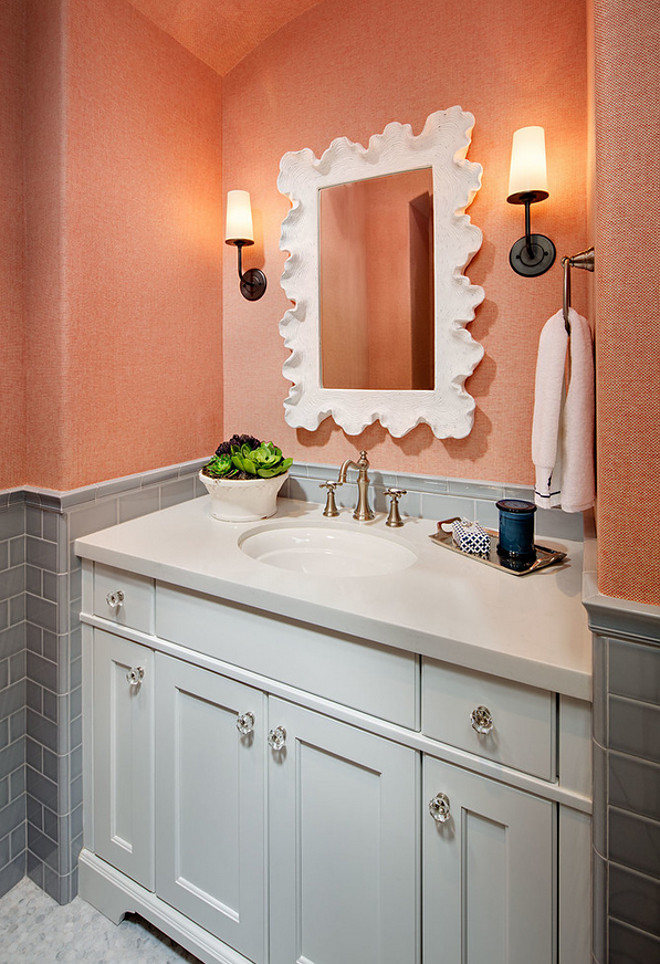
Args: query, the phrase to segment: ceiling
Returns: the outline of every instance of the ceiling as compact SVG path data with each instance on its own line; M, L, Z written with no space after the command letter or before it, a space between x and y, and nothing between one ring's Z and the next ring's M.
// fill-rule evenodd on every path
M308 9L316 5L320 0L251 0L247 3L236 0L128 0L132 5L161 29L179 42L199 59L210 66L220 75L224 75L269 36Z

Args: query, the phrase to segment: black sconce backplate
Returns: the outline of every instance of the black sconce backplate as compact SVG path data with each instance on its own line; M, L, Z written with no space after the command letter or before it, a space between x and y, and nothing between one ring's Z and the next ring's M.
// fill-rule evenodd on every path
M531 234L528 240L525 236L515 242L510 251L509 258L511 266L515 272L523 276L531 277L543 274L553 265L556 257L556 249L552 241L544 235Z
M263 295L266 289L267 284L267 280L264 272L256 268L251 268L242 274L240 280L240 291L244 298L251 301L259 300Z
M509 195L507 199L508 203L525 206L525 236L514 243L510 251L509 259L512 269L520 275L528 277L538 276L546 272L554 263L556 255L556 250L552 241L547 236L531 233L531 222L530 209L532 204L544 200L549 196L547 191L539 190L533 191L520 192Z
M259 300L265 293L267 285L267 280L263 271L257 268L253 268L243 272L242 265L242 249L246 246L251 246L254 242L248 239L226 239L226 243L236 247L238 254L238 264L239 286L242 295L246 300L253 301Z

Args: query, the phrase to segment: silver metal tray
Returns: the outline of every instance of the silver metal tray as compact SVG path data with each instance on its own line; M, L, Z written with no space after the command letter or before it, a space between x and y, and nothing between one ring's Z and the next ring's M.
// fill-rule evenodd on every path
M459 517L454 517L438 523L438 532L429 536L433 542L465 557L516 576L521 576L542 569L559 562L566 558L566 552L555 550L535 544L536 558L520 561L498 555L497 548L499 535L491 530L485 529L490 539L490 550L488 555L475 555L464 552L454 543L452 533L446 533L440 528L444 524L459 521Z

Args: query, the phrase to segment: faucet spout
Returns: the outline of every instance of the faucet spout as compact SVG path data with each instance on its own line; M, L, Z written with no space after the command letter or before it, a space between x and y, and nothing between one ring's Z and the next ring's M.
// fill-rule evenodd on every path
M338 484L344 484L346 481L347 472L349 468L355 468L359 470L359 466L356 462L351 459L346 459L342 464L339 470L338 479Z
M374 518L374 513L371 509L368 503L368 490L370 481L368 475L369 462L366 451L361 451L358 463L351 459L346 459L342 464L339 470L338 479L338 484L345 483L348 469L354 466L358 471L358 477L357 481L358 495L353 518L361 522L368 521Z

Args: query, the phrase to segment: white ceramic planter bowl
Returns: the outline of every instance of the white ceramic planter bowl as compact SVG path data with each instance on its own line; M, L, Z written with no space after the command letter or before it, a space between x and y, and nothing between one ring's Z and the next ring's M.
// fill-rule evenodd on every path
M213 479L205 475L200 470L199 477L205 486L211 498L211 516L219 520L230 522L242 522L255 521L273 516L276 511L277 496L284 482L288 477L288 472L268 479L241 480L223 479Z

